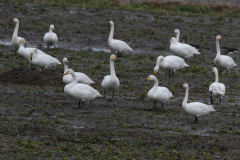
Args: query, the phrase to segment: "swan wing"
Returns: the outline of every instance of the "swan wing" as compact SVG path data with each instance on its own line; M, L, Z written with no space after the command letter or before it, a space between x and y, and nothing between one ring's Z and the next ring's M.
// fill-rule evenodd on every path
M165 66L166 64L167 68L174 70L181 69L185 67L187 67L190 65L187 65L183 58L179 58L181 57L170 55L172 56L168 56L164 58Z
M109 45L111 48L120 52L125 51L131 51L132 52L133 51L131 47L129 47L129 45L123 41L114 39L110 41L109 44Z
M225 93L225 85L223 83L219 83L216 82L212 83L209 87L209 92L214 91L212 92L217 92L217 93L222 95L222 97Z
M188 103L187 106L186 111L191 114L194 115L198 116L207 114L211 112L211 111L215 111L213 107L213 106L198 102L191 102L193 103Z
M79 72L75 72L76 77L78 82L88 84L96 83L90 79L86 74Z

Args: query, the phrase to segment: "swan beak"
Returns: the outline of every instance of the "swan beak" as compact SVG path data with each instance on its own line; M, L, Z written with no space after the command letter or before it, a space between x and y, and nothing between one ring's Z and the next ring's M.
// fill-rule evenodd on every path
M69 72L68 70L65 74L65 75L69 74Z
M148 77L147 80L148 82L150 79L150 77Z
M116 60L116 57L114 57L114 60Z
M23 41L24 46L25 45L25 41Z
M174 32L175 34L175 29Z
M218 38L221 40L222 38L223 37Z
M154 71L154 75L156 75L156 71Z
M54 28L52 28L52 31L54 31Z
M14 23L14 18L13 21Z
M32 60L32 55L30 55L30 60Z
M184 87L184 85L181 86Z

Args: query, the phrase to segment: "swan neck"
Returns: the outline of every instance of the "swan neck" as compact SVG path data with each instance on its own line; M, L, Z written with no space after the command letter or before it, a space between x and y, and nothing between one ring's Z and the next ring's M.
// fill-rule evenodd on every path
M154 78L153 81L154 81L153 92L155 93L158 87L158 82L157 78Z
M108 41L110 42L113 38L114 29L114 25L111 25L111 28Z
M221 55L220 48L219 41L220 40L216 39L216 44L217 56Z
M178 43L179 41L180 33L177 33L176 37L177 41Z
M71 84L75 84L73 85L77 84L77 81L75 72L71 73L71 74L73 78L73 80Z
M215 71L215 82L219 83L218 82L218 71L215 70L214 73Z
M114 65L114 60L110 59L110 73L111 77L116 77Z
M50 27L49 32L50 33L52 33L52 29Z
M182 107L186 107L188 99L189 87L187 87L185 92L185 96L184 100L182 104Z
M64 62L64 75L68 69L68 67Z
M18 33L19 26L19 22L17 22L14 30L13 37L17 37Z

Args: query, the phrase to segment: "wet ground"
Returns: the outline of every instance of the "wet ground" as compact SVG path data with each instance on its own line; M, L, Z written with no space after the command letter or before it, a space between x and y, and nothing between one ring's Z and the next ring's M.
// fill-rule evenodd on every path
M239 149L240 137L239 99L240 79L239 67L232 70L228 76L225 72L219 76L220 81L226 85L226 93L221 104L215 100L213 105L216 112L199 118L199 124L191 124L195 117L185 113L181 106L185 91L182 87L182 83L188 83L190 87L189 102L200 101L210 105L208 87L215 78L212 74L213 60L216 55L215 42L215 36L219 34L223 37L222 45L238 48L240 39L239 29L240 19L224 17L213 17L187 16L164 13L155 13L139 11L105 10L86 8L78 8L52 5L30 4L7 2L0 2L0 9L0 60L0 140L0 158L5 159L63 159L177 159L239 159L240 147ZM109 58L111 54L107 41L110 29L108 21L111 20L115 22L115 33L113 37L127 41L134 41L129 45L135 50L133 54L125 53L115 63L115 69L121 84L120 88L115 92L115 97L111 99L111 93L107 92L107 98L101 98L85 103L84 109L77 109L77 101L63 93L64 84L62 83L63 65L47 69L39 68L31 72L29 63L19 56L14 54L14 50L9 44L14 28L12 19L16 17L20 20L19 36L24 37L28 46L34 46L62 61L65 56L69 61L69 68L85 73L96 83L92 86L102 94L101 83L103 77L109 73ZM146 81L148 76L152 74L157 56L173 54L169 51L169 42L171 37L175 36L173 32L176 28L180 29L181 33L187 35L189 43L198 44L202 54L188 60L189 68L177 71L174 77L168 77L168 71L160 70L157 75L160 85L167 87L175 96L161 109L159 102L157 111L152 111L153 102L147 98L146 94L153 84ZM56 32L59 38L58 48L48 50L42 40L44 35L48 30L50 24L54 24ZM239 64L239 54L231 54L237 64Z

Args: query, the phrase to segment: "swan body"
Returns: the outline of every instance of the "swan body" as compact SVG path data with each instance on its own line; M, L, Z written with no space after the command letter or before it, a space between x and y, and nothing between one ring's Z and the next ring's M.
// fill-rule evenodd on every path
M175 29L174 32L176 34L176 38L177 42L179 42L180 32L180 30L179 29Z
M153 109L155 108L155 104L157 101L162 103L162 108L163 106L163 104L167 101L172 97L173 97L172 93L165 87L160 87L158 86L158 82L157 78L153 75L150 75L147 80L148 82L149 80L154 82L154 84L153 88L150 89L148 93L148 98L154 101L154 105Z
M183 43L185 43L190 45L191 46L196 47L194 48L198 49L201 47L199 45L195 44L191 44L187 42L187 36L185 35L180 36L183 38L182 44Z
M45 54L41 53L43 54L39 54L37 49L33 49L35 50L31 50L30 55L29 62L34 65L36 65L40 67L44 67L47 68L53 66L57 66L55 65L61 64L57 59L49 55L44 53Z
M111 91L113 91L113 93L112 98L114 94L114 90L116 90L118 87L119 89L120 84L119 80L116 75L115 73L114 64L114 60L116 60L116 57L113 53L110 57L110 75L106 75L103 80L101 84L102 88L105 90L104 93L104 98L105 96L106 90Z
M160 56L157 58L156 65L154 69L154 74L155 76L159 69L159 67L166 69L168 69L169 71L169 77L170 75L170 70L173 71L173 73L177 70L182 69L186 67L188 67L190 66L186 64L184 60L184 59L181 58L177 56L169 55L171 56L165 56L167 57Z
M87 101L92 100L98 97L102 97L99 92L92 87L86 84L81 83L77 83L77 80L75 72L71 69L68 69L65 74L67 74L65 75L71 74L73 78L73 81L65 86L64 88L64 92L68 95L78 100L79 100L78 108L83 108L84 101L89 100ZM82 102L82 107L81 107L80 102L81 100Z
M19 41L20 41L22 37L18 37L19 22L19 21L16 17L15 19L14 17L13 22L16 23L12 38L11 43L12 47L13 46L17 51L19 47Z
M75 73L77 82L86 84L91 85L89 84L96 83L90 79L86 74L79 72L73 72ZM71 74L67 74L63 76L63 82L66 84L71 83L73 80L73 78ZM64 70L64 75L68 69L68 64L67 66L68 61L67 58L63 58Z
M178 40L174 37L172 37L170 43L171 43L170 48L170 50L176 54L177 55L181 57L186 59L187 58L193 57L194 54L200 54L197 49L187 44L184 44L176 41Z
M230 57L226 55L221 55L220 47L219 42L219 40L223 39L222 38L219 34L216 38L216 44L217 54L214 60L214 64L218 67L222 69L226 69L228 74L229 70L230 69L231 69L236 66L237 66L233 59ZM221 70L220 71L221 73Z
M52 32L54 31L54 25L50 25L49 32L48 32L45 34L43 39L45 43L46 43L48 47L54 45L54 49L55 47L55 46L58 40L58 38L56 34L57 33Z
M187 103L188 99L189 87L187 83L185 83L184 82L183 87L186 88L185 96L184 100L182 104L183 109L188 113L192 115L195 115L195 121L194 123L196 124L198 120L198 117L201 116L205 115L211 112L215 111L212 105L208 105L200 102L197 102Z
M112 21L110 21L111 28L108 41L109 46L114 50L115 50L121 53L122 52L133 52L132 48L126 43L124 41L113 39L114 29L114 22Z
M213 71L215 74L215 82L212 83L209 87L209 91L211 94L211 103L213 103L212 97L217 98L219 98L221 103L221 98L225 95L225 85L223 83L219 83L218 80L218 71L216 67L215 68L214 66Z

